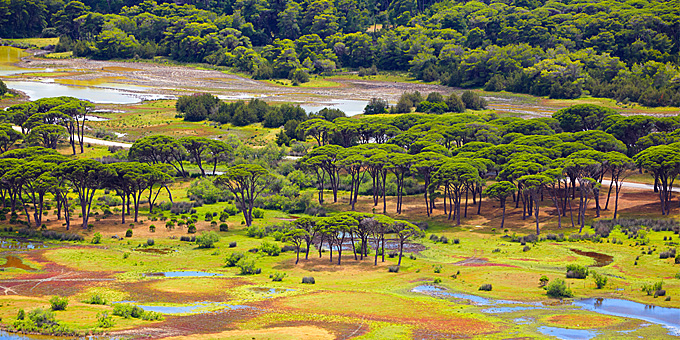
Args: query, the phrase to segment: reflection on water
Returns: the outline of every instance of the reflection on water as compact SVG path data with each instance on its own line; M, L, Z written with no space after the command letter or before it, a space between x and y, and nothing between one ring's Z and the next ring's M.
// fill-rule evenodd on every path
M144 93L131 93L113 89L92 87L67 86L55 83L51 83L24 81L6 81L7 86L12 89L26 93L30 100L36 100L49 97L69 96L95 103L126 104L138 103L143 100L153 100L174 98L174 96Z
M630 318L634 318L661 325L669 330L670 335L680 336L680 309L654 306L647 305L626 300L615 299L592 298L573 301L575 305L584 309L603 314Z
M35 249L44 248L47 246L41 242L30 241L24 239L6 238L0 238L0 250L30 250Z
M353 100L337 99L333 99L326 103L304 104L299 106L309 113L313 112L317 112L325 108L334 109L339 109L344 112L348 116L352 116L357 115L363 113L364 109L369 102L365 100Z
M212 273L200 271L176 271L172 272L161 272L147 273L143 276L152 277L173 277L171 278L180 277L204 277L223 276L223 274L216 273Z
M586 330L570 329L554 327L542 326L537 328L538 331L544 334L555 337L559 339L572 340L587 340L596 337L598 333L596 331Z
M9 255L5 257L6 261L4 264L0 265L0 268L5 269L13 268L22 269L28 271L34 271L35 269L23 263L22 259L16 256L12 255Z
M31 72L35 72L37 69L23 69L15 66L12 64L19 62L22 57L28 56L31 54L26 53L22 50L17 48L6 46L0 46L0 76L5 76L15 74Z

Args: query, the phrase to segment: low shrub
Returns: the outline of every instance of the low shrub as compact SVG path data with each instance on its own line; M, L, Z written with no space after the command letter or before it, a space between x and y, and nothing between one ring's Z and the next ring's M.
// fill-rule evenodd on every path
M153 233L155 233L156 228L155 225L150 225L149 227L149 231Z
M523 252L526 252L530 250L532 248L529 246L524 246L523 248Z
M151 238L148 238L146 244L149 246L153 246L155 244L155 240Z
M460 242L460 240L456 238L456 239L453 240L453 244L459 244Z
M197 242L199 248L213 248L215 243L219 242L219 237L217 233L213 231L208 231L210 232L204 232L200 234L200 235L196 237L196 244Z
M559 298L569 298L573 297L573 293L567 286L564 280L558 278L548 284L546 289L548 297Z
M390 258L394 258L398 256L399 253L395 251L392 251L388 253L388 257Z
M593 272L592 275L593 278L597 287L597 289L601 289L605 287L608 281L608 279L606 276L598 274L597 272Z
M280 247L276 244L274 243L270 243L266 241L265 241L260 245L259 250L265 253L270 256L279 256L279 255L281 251Z
M196 231L196 227L193 223L188 226L187 231L188 233L192 234L196 233L197 229Z
M146 312L141 308L137 306L130 304L113 304L113 315L121 316L127 319L130 318L136 318L149 321L158 320L164 319L160 313L152 312Z
M106 305L107 303L105 299L99 295L97 294L96 294L87 299L82 302L88 304L101 305Z
M442 267L441 265L433 265L434 271L434 273L441 273Z
M588 276L588 268L584 266L573 264L571 264L566 267L567 272L566 276L567 278L584 279Z
M229 248L235 248L237 246L237 242L235 241L233 241L229 243Z
M219 226L219 230L220 232L224 232L228 231L228 227L227 223L221 223Z
M132 237L133 233L132 229L127 229L125 236L127 238L128 238Z
M643 284L641 289L644 292L649 296L652 295L658 291L663 289L663 281L660 281L653 284Z
M398 273L399 269L399 266L395 266L397 265L393 266L389 266L388 268L388 272L393 273Z
M482 284L479 288L479 290L484 291L492 291L492 285L490 284Z
M282 282L286 275L287 274L279 272L275 272L272 276L271 274L272 281L277 282Z
M541 288L542 287L546 286L549 281L549 278L546 276L544 275L543 274L539 280Z
M664 296L666 295L666 291L664 289L660 289L658 290L654 293L654 297L656 298L660 296Z
M315 284L315 280L314 277L303 277L302 279L302 283L305 284Z
M108 313L108 312L97 313L97 327L100 328L110 328L114 326L114 322L112 318Z
M64 310L67 308L68 304L68 299L64 297L65 298L61 298L57 296L54 296L49 300L51 305L51 310L54 311Z
M254 208L252 212L252 217L256 219L262 219L264 216L265 211L262 209L258 208Z
M239 252L235 252L226 257L226 267L234 267L237 265L238 261L244 258L245 256L244 254Z
M94 236L93 234L92 244L97 244L101 243L102 236L99 232L95 232Z
M236 265L240 270L238 275L252 275L261 273L261 269L259 268L255 268L255 261L251 259L247 259L244 257L237 262Z

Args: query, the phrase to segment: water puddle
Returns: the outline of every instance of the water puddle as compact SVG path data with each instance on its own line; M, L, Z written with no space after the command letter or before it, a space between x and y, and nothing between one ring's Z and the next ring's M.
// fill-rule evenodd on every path
M266 295L268 295L267 298L270 298L274 296L274 295L278 295L289 291L294 291L293 289L279 288L257 287L250 287L246 289L255 293Z
M142 248L140 249L133 249L133 251L141 252L145 253L158 254L165 255L177 251L169 248ZM148 276L162 276L163 273L150 273L144 275ZM152 274L160 274L158 275L150 275Z
M216 273L212 273L200 271L174 271L170 272L161 272L145 273L144 276L149 277L164 277L173 278L194 277L208 277L223 276L223 274Z
M211 312L228 309L233 310L252 309L253 307L242 305L236 305L220 302L198 302L193 304L177 306L167 306L145 305L138 304L133 301L120 301L113 304L122 303L127 303L132 304L146 311L155 312L163 314L198 314Z
M102 117L94 116L86 116L85 120L87 121L91 121L98 122L107 121L111 119Z
M0 250L31 250L35 249L46 248L47 246L41 242L30 241L22 239L6 238L0 238Z
M537 328L538 331L542 333L559 339L570 340L586 340L591 339L597 336L598 332L589 330L568 329L555 327L542 326Z
M5 257L6 261L7 262L1 265L0 264L0 268L3 270L10 268L15 268L24 270L29 271L34 271L35 269L23 263L22 259L16 256L12 255L9 255Z
M325 103L304 104L299 106L309 113L317 112L325 108L334 109L338 109L344 112L348 116L352 116L357 115L363 113L364 109L369 102L365 100L355 100L337 99L333 99Z
M475 305L480 306L487 306L509 304L526 304L533 305L530 303L525 303L516 301L504 300L493 300L479 296L470 294L458 293L451 292L442 287L430 285L421 285L411 289L412 292L430 295L436 297L450 297L462 300L466 300Z
M589 251L584 251L573 248L569 250L581 256L586 256L594 259L596 263L590 267L603 267L612 263L613 261L613 256L601 253Z
M680 336L680 309L647 305L635 302L619 299L590 298L590 299L575 300L573 304L584 309L598 313L622 317L640 319L652 323L661 325L669 330L669 334L676 336Z

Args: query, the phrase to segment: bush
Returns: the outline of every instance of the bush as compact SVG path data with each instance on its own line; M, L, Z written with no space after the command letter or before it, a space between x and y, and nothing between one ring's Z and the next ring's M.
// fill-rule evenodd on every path
M456 239L453 240L453 244L459 244L460 242L460 240L456 238Z
M136 318L144 320L162 320L162 315L158 313L152 312L146 312L141 308L137 306L130 304L113 304L113 315L121 316L127 319L130 318Z
M524 246L523 248L523 252L526 252L530 250L532 248L528 246Z
M585 279L588 275L588 268L584 266L573 264L571 264L566 266L567 272L566 277L569 278L581 279Z
M599 273L593 272L592 275L593 278L597 287L597 289L601 289L605 287L608 281L608 279L606 276L598 274Z
M221 223L219 226L219 230L220 232L224 232L228 231L228 224L226 223Z
M245 256L244 254L239 252L234 252L236 253L231 253L226 259L226 266L229 267L234 267L237 265L238 261L244 258Z
M25 311L23 309L19 309L17 316L17 320L24 320L25 318Z
M267 242L268 241L264 241L259 248L259 250L269 255L270 256L277 256L279 255L281 251L280 247L276 244Z
M251 226L246 229L246 235L249 237L263 238L265 235L265 230L259 227Z
M302 279L302 283L305 284L315 284L315 280L314 277L303 277Z
M235 248L237 246L237 242L235 241L233 241L229 243L229 248Z
M654 294L655 299L656 298L660 296L664 296L666 295L666 291L662 289L657 290Z
M255 261L250 259L242 258L236 264L236 268L237 266L240 270L239 274L242 275L251 275L258 274L262 271L258 267L256 270L255 265Z
M153 246L155 244L155 240L151 238L148 238L146 244L149 246Z
M97 294L90 297L90 298L83 301L83 303L89 304L100 305L106 305L106 300L99 295Z
M51 310L54 311L64 310L67 308L68 304L68 299L66 298L61 298L57 296L54 296L49 300L51 305Z
M399 266L395 266L397 265L393 266L389 266L388 268L388 272L393 273L398 273L399 269Z
M259 208L254 208L252 212L252 214L253 218L258 219L260 219L264 217L264 210Z
M543 287L549 282L549 278L547 276L543 275L539 280L541 288L542 287Z
M150 225L149 227L149 231L153 233L155 233L156 228L155 225Z
M484 291L492 291L492 285L490 284L482 284L479 288L479 290Z
M219 237L217 233L213 231L209 231L211 232L204 232L200 235L196 237L196 243L198 244L199 248L213 248L215 243L219 242Z
M196 227L193 223L188 226L187 231L188 233L192 234L196 233Z
M95 232L95 233L91 242L93 243L91 244L99 244L101 242L102 236L99 232Z
M128 229L126 232L125 237L128 238L132 237L133 233L132 229Z
M286 275L285 273L277 272L270 277L272 277L272 281L277 282L281 282Z
M573 293L567 286L564 280L557 278L550 283L547 287L547 296L555 298L568 298L573 297Z
M643 284L642 289L647 295L651 295L655 293L663 288L663 283L664 282L660 281L653 284Z
M100 328L110 328L114 326L114 323L112 318L108 313L108 312L97 313L97 327Z
M441 265L433 265L434 271L434 273L441 273L442 267Z

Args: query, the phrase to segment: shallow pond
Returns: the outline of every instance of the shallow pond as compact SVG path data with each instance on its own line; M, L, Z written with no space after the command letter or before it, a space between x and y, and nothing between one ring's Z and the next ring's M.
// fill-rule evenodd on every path
M216 273L212 273L200 271L173 271L169 272L161 272L147 273L143 276L150 277L165 277L174 278L195 277L206 277L223 276L223 274Z
M138 93L126 92L122 90L94 87L71 86L50 82L16 81L6 81L6 87L23 92L28 96L30 100L36 100L49 97L65 96L69 96L95 103L128 104L137 103L143 100L152 100L174 98L173 96L145 93Z
M589 330L570 329L554 327L542 326L537 328L538 331L542 333L559 339L572 340L586 340L591 339L597 336L598 332Z
M348 116L352 116L357 115L363 113L364 109L369 102L365 100L353 100L337 99L333 99L325 103L304 104L299 106L309 113L313 112L317 112L325 108L334 109L339 109L344 112Z
M2 270L13 268L20 269L28 271L34 271L35 269L25 264L24 264L22 259L16 256L12 255L5 256L6 262L0 266Z
M0 238L0 250L30 250L43 248L48 247L41 242L38 242L21 239L9 238Z
M613 256L601 253L590 251L584 251L577 249L570 249L570 251L582 256L586 256L591 258L595 260L595 264L590 267L603 267L612 263L613 261Z
M138 304L133 301L122 301L113 303L127 303L132 304L144 310L164 314L198 314L227 309L233 310L250 309L254 307L242 305L236 305L220 302L199 302L192 304L177 306L164 306L144 305Z
M668 329L670 335L680 336L680 309L647 305L627 300L606 298L591 298L575 300L570 304L579 308L597 313L641 320L660 325ZM410 290L414 292L444 298L450 297L469 301L478 306L486 306L516 304L528 305L531 307L519 306L513 306L493 307L482 309L482 313L494 314L499 313L508 313L532 309L550 309L550 307L539 303L525 303L517 301L503 300L494 300L474 295L451 292L442 287L430 285L421 285ZM575 330L552 327L539 327L540 332L563 339L589 339L595 337L598 333L588 330L570 333Z

